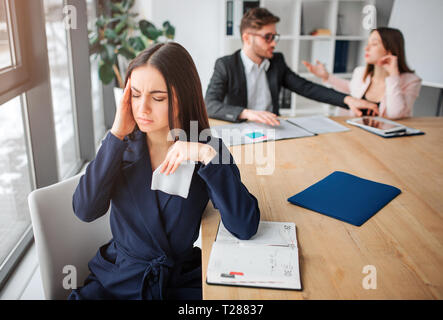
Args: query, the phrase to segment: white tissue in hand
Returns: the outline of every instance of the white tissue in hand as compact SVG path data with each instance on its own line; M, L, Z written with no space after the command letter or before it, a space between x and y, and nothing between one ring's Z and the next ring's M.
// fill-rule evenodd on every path
M178 167L174 173L167 175L160 172L161 168L161 164L153 173L152 177L151 190L160 190L166 193L180 196L184 198L187 198L195 166L195 163L192 161L183 161Z

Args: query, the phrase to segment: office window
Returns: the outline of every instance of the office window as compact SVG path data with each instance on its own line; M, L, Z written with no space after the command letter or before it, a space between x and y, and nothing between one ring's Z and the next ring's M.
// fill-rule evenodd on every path
M0 69L2 69L10 66L13 64L12 59L12 52L9 37L9 29L7 17L6 3L5 0L0 0Z
M17 22L17 18L23 11L24 3L20 1L6 0L0 0L0 96L6 93L10 93L13 89L17 91L6 99L1 101L3 104L11 98L20 94L20 90L16 90L20 85L24 85L29 80L29 76L26 63L21 48L26 41L25 38L25 33Z
M65 28L63 12L64 1L60 0L44 0L45 19L48 53L50 72L50 78L52 99L57 146L58 166L60 179L70 176L76 172L81 164L79 153L76 129L74 120L72 92L70 72L70 62L68 52L67 30Z
M27 153L27 146L25 136L24 124L22 114L22 96L18 96L0 106L0 270L6 259L30 226L30 218L27 201L27 197L32 188L29 163Z
M94 51L91 51L90 61L91 71L91 90L93 110L94 131L95 143L98 147L106 131L104 116L103 103L101 91L101 85L99 77L98 68L98 59L96 56ZM87 17L88 21L87 23L88 31L92 31L95 30L96 26L95 24L97 19L96 0L87 0Z
M98 60L92 56L90 57L91 73L91 88L92 96L93 112L94 130L95 144L99 146L104 136L106 131L103 106L101 95L101 89L100 82L98 74Z
M94 132L90 115L94 114L94 120L98 129L103 125L103 117L98 111L102 104L101 87L94 64L91 73L83 67L88 62L89 54L87 43L82 43L87 21L86 10L86 1L62 0L0 0L0 193L0 290L16 266L32 239L32 230L28 209L27 196L33 189L43 187L77 174L85 160L89 160L94 150L94 134L103 137L104 128L100 134ZM75 5L78 9L78 30L65 29L66 4ZM92 111L91 94L95 103ZM91 89L89 78L93 81Z

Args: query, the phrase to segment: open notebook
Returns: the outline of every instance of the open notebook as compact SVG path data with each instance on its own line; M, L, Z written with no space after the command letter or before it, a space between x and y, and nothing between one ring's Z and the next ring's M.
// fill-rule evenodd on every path
M239 240L227 231L221 222L216 239L212 247L207 270L207 284L255 287L298 290L302 289L300 277L298 250L295 224L288 222L275 222L261 221L256 234L249 240Z
M280 125L276 126L272 126L261 123L249 122L251 121L215 126L211 127L211 131L214 136L222 139L225 145L231 146L268 141L288 139L314 136L318 134L322 134L332 132L350 131L348 128L324 116L310 116L308 117L300 117L284 119L279 119Z

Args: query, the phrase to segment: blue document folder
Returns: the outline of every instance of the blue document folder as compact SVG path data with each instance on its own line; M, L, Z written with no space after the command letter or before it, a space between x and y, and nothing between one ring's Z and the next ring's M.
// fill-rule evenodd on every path
M344 172L336 171L320 181L288 199L290 203L321 213L357 226L360 226L370 218L387 204L402 191L398 188L388 185L360 178Z

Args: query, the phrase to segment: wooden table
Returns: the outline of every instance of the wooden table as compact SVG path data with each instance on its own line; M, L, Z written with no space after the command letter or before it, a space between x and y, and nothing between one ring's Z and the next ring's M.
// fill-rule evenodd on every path
M346 118L331 118L352 129L347 132L325 134L316 136L275 142L275 172L271 175L256 175L256 165L243 163L238 157L239 152L244 151L245 146L236 146L230 148L240 169L243 183L257 197L261 212L261 220L276 221L291 221L296 223L300 257L300 269L303 291L294 291L206 285L206 273L211 247L216 235L220 214L209 204L202 221L203 299L443 299L443 118L413 118L398 122L423 130L426 135L386 139L345 123ZM392 185L401 189L402 193L363 225L358 227L288 203L287 199L337 170L375 181ZM363 268L369 264L376 268L376 289L364 289L362 280L369 274L363 273ZM224 124L222 121L211 120L211 125Z

